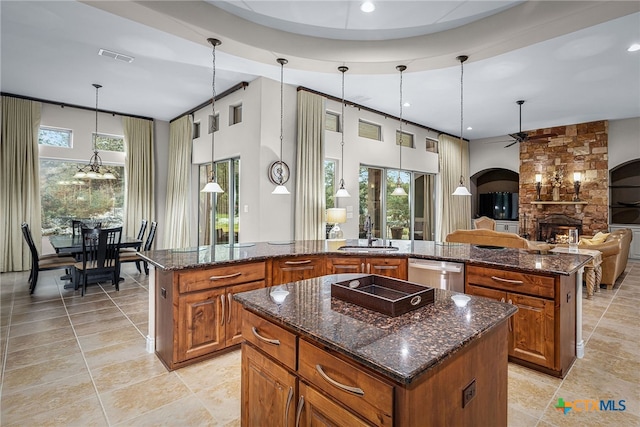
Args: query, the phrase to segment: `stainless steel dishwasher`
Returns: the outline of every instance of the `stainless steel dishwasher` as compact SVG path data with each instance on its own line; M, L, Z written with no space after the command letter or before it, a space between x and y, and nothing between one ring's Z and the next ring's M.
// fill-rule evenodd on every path
M465 272L463 263L450 262L409 258L408 263L408 281L429 286L435 288L439 288L464 293L464 276Z

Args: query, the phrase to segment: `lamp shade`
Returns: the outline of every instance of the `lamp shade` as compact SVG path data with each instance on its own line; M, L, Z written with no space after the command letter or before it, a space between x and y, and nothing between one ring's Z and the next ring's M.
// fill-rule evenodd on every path
M471 194L468 190L464 185L461 185L456 188L456 189L452 194L452 195L457 196L471 196Z
M350 195L347 190L343 187L342 187L336 192L335 197L339 198L346 197L350 197Z
M574 172L573 175L574 181L581 181L581 172Z
M326 223L346 223L346 208L330 208L326 210Z
M208 182L205 186L201 191L202 192L217 193L223 193L224 191L217 182L213 181L212 182Z
M406 196L408 195L402 186L397 186L393 191L391 194L391 195L396 196Z
M275 188L272 192L272 194L279 195L286 195L290 194L290 193L287 188L283 185L279 185L275 187Z
M542 182L542 174L535 174L535 182L540 183Z

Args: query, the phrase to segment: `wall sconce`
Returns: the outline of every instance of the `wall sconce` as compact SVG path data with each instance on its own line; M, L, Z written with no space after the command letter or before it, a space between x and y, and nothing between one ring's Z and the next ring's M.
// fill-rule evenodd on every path
M536 201L541 201L541 188L542 174L535 174L535 179L536 183L535 186L537 195L536 197Z
M574 172L573 176L574 178L574 194L573 201L579 201L579 193L581 182L581 173L579 172Z

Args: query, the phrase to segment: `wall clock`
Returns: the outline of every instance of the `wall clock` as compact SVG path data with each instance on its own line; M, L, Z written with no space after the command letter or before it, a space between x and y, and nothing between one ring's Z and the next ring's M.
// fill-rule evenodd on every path
M271 182L276 185L284 185L289 179L290 175L290 171L288 165L284 162L279 161L275 161L269 166L268 173L268 177Z

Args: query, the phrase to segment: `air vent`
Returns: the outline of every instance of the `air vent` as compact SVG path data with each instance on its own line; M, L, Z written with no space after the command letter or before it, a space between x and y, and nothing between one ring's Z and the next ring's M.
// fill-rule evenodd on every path
M104 56L123 62L129 63L133 62L134 58L130 56L115 52L104 49L100 49L97 55Z

